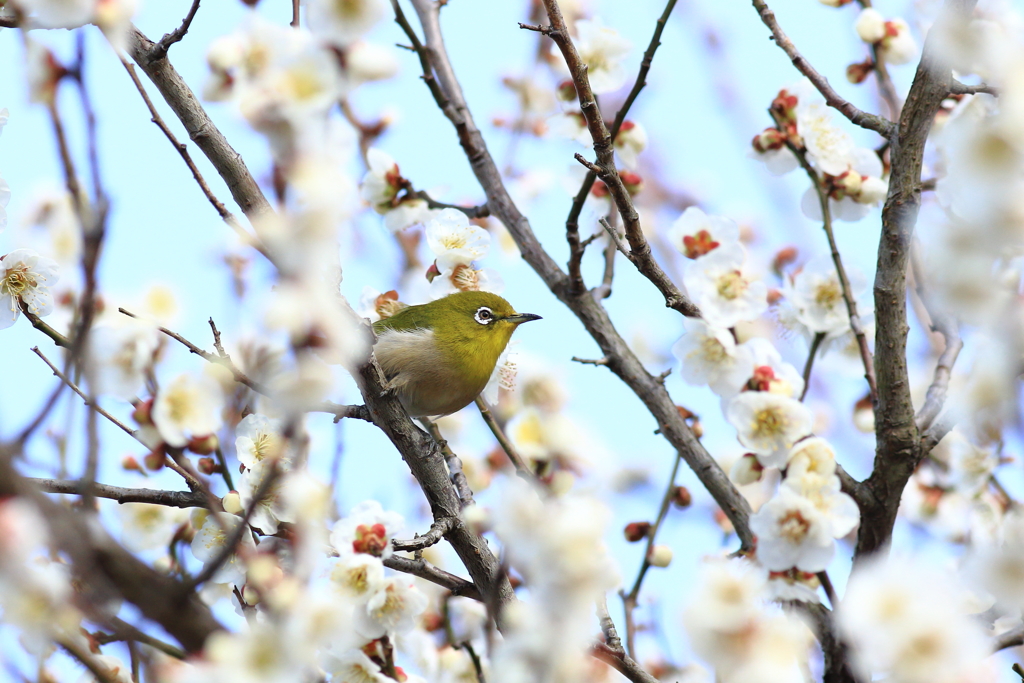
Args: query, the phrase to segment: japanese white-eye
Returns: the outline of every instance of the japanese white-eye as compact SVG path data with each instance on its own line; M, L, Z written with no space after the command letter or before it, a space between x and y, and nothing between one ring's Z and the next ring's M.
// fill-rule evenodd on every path
M472 291L455 293L426 304L406 307L394 315L374 323L374 330L378 337L374 352L389 382L389 389L395 391L411 417L439 416L454 413L472 402L485 388L500 356L519 324L541 318L537 315L516 312L506 300L493 293Z

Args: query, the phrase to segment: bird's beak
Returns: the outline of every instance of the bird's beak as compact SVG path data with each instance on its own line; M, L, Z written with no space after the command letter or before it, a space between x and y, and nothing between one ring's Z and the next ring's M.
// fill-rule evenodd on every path
M523 313L517 313L506 317L505 320L516 325L527 322L541 319L541 316L535 314Z

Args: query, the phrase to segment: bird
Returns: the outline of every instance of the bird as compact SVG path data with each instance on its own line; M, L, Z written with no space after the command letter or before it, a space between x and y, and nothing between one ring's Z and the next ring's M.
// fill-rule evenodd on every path
M460 291L425 304L405 307L392 316L375 322L372 327L377 336L374 352L388 381L387 390L396 393L410 417L432 417L452 414L472 402L485 388L501 355L515 330L522 323L542 319L539 315L516 312L510 303L496 294L479 291Z

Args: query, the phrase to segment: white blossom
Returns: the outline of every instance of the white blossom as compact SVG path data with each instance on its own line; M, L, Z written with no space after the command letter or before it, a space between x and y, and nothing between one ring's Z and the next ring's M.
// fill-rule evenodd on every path
M721 247L731 247L739 244L739 227L735 221L725 217L706 214L696 206L691 206L673 223L669 233L671 244L687 258L697 259Z
M786 306L792 308L792 321L809 339L820 333L826 335L826 341L834 341L850 330L850 318L838 273L830 255L821 255L810 260L792 279L785 282L783 288ZM850 294L861 307L859 312L863 312L863 303L857 300L866 288L866 279L858 269L847 266L846 271L850 286Z
M755 319L767 309L767 286L761 280L754 280L744 269L745 251L739 243L717 248L690 266L684 277L684 282L691 297L700 308L707 322L715 326L729 328L740 322Z
M553 115L546 120L546 130L548 134L576 141L580 144L589 147L593 145L593 140L583 114L577 110Z
M745 349L751 358L754 367L747 383L749 388L756 391L767 392L796 399L800 399L804 389L804 381L799 371L791 364L783 360L778 350L769 340L761 337L753 337L739 347Z
M756 454L763 466L783 466L789 451L798 440L810 433L812 422L810 410L796 399L768 392L746 391L731 399L727 407L726 414L728 421L737 429L740 442Z
M369 82L387 80L394 77L399 72L399 62L393 49L379 44L360 40L349 46L345 54L346 58L345 62L347 74L354 85Z
M364 603L384 587L385 576L383 563L377 556L361 552L341 556L331 571L330 577L334 586L338 589L340 593L355 600L360 603Z
M96 379L98 392L113 395L126 400L135 398L143 387L147 370L151 368L160 342L159 332L156 326L146 321L121 316L106 323L98 325L92 330L90 337L90 351L97 368Z
M135 552L140 552L160 548L166 550L178 527L188 520L188 512L183 509L148 503L126 503L117 507L122 524L121 539L127 548Z
M888 182L882 178L883 167L877 153L873 150L865 148L855 148L848 154L848 167L840 173L826 176L825 180L830 212L833 219L851 222L856 222L870 213L871 209L886 198L888 189ZM801 200L801 208L805 216L814 220L823 220L820 198L815 187L808 187Z
M453 209L444 209L428 222L425 232L428 246L435 256L438 269L443 271L451 269L458 265L469 265L486 256L490 246L491 237L489 232L478 226L471 224L463 212Z
M825 104L816 102L797 109L797 128L807 150L808 160L825 173L832 175L839 175L846 171L850 163L850 158L855 146L851 136L834 123L832 117L832 110L828 109Z
M729 330L713 327L700 319L686 319L684 323L688 331L672 346L672 352L681 363L683 378L689 383L697 386L707 384L718 395L727 398L739 393L754 372L754 362L748 347L744 345L737 345Z
M916 57L918 50L916 42L910 32L910 28L906 21L901 18L896 18L885 23L885 35L878 44L879 56L889 64L898 65L909 63Z
M357 608L355 615L356 621L354 625L357 631L366 638L373 639L386 635L404 634L414 627L416 618L426 609L428 601L425 595L412 584L409 578L402 576L393 576L384 580L374 593L368 597L363 608Z
M254 509L249 521L250 525L266 534L277 534L280 522L294 522L295 518L290 505L282 494L287 474L279 474L260 498ZM247 510L254 504L257 494L274 468L275 462L271 460L258 463L242 473L239 491L242 507Z
M863 563L852 575L837 615L840 630L853 646L851 654L862 671L888 675L891 680L903 683L950 683L964 680L990 652L978 626L959 609L962 591L932 569L902 561L875 560Z
M471 265L457 263L440 271L430 282L429 291L431 299L438 299L459 291L486 291L501 295L505 288L504 280L496 270L489 268L476 269ZM451 259L459 256L449 255Z
M831 524L827 518L811 501L789 488L782 486L776 496L763 505L750 519L750 529L758 537L757 558L768 570L783 571L794 568L807 572L818 572L826 569L835 552L835 544Z
M236 456L241 464L250 469L268 462L283 462L287 466L289 458L285 450L286 443L282 436L282 425L280 420L269 418L256 412L247 416L237 424L235 431L236 437L235 444Z
M857 19L854 26L858 36L865 42L871 44L879 42L886 35L885 18L875 9L870 7L862 10Z
M219 557L242 521L239 517L223 512L211 513L203 510L193 514L192 523L197 530L191 544L191 553L204 564L204 568ZM214 574L210 581L217 583L242 585L245 574L245 563L235 551ZM236 550L241 549L243 555L255 552L255 543L247 527L242 535Z
M216 432L222 424L222 411L224 407L224 396L220 385L208 375L181 374L173 380L160 388L153 405L152 418L161 436L167 444L173 447L184 447L192 437L202 437Z
M604 26L600 19L594 18L590 20L583 19L575 22L577 34L575 45L580 58L588 67L587 73L592 90L596 95L615 91L625 84L628 74L622 61L632 48L632 43L621 37L615 29Z
M97 0L17 0L17 5L24 11L32 15L33 20L44 28L76 28L89 22L93 14Z
M333 676L332 680L342 683L391 683L392 680L382 673L379 666L372 661L367 655L360 650L352 649L337 658L331 658L327 668Z
M645 128L639 123L629 120L624 120L614 141L614 148L625 167L631 170L637 168L638 156L648 146L648 138Z
M42 317L50 314L53 309L53 297L49 289L59 278L59 268L56 262L27 249L17 249L8 253L0 259L0 330L9 327L21 316L21 302L35 315Z

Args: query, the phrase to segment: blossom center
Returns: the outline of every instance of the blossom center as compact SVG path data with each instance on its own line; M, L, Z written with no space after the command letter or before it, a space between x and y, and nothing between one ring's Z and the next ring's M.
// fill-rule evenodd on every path
M717 241L713 240L710 234L707 230L700 230L693 236L689 235L683 236L683 242L685 250L685 256L691 259L695 259L708 253L716 248L721 244Z
M450 279L455 287L461 291L480 291L478 272L471 267L463 264L459 264L454 268Z
M740 271L734 270L720 276L717 281L717 291L720 296L727 300L734 300L740 297L748 287L748 283L743 277Z
M831 279L819 284L815 291L815 302L819 305L825 308L830 309L836 306L842 298L842 293L840 285L836 280Z
M708 362L718 364L722 363L728 359L728 353L725 348L719 340L713 337L707 336L703 341L701 345L701 351L704 359Z
M363 524L358 526L355 531L355 538L352 545L354 552L370 554L378 557L382 556L387 546L386 530L383 524L377 523L372 525Z
M779 520L778 525L780 536L793 543L801 543L808 533L811 525L809 521L804 518L800 512L796 511L789 511Z
M21 295L27 288L37 286L37 282L38 275L30 271L27 265L20 265L8 270L6 275L3 280L0 280L0 292L16 297Z
M753 422L751 431L753 436L758 439L770 439L782 433L788 424L788 420L784 413L777 407L771 407L758 411L755 415Z

